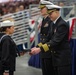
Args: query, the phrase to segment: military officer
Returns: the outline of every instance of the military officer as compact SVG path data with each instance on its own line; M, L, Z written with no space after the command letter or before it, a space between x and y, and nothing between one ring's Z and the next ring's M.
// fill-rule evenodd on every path
M47 8L46 5L49 5L54 4L48 1L41 1L39 6L41 14L43 18L41 27L40 32L40 43L35 47L37 48L42 46L40 45L47 43L45 42L49 42L49 37L52 35L48 32L51 31L51 22L53 21L51 21L47 12ZM51 63L51 51L47 51L46 53L44 52L40 52L41 63L42 73L44 75L52 75L50 71L51 69L52 71L52 67L50 63Z
M50 18L53 22L52 28L52 32L49 33L51 34L52 33L50 40L45 43L40 46L42 47L36 48L32 48L31 51L32 54L36 54L40 52L40 51L45 53L46 54L49 50L51 53L52 57L51 62L53 62L48 64L52 64L52 70L49 70L53 73L49 75L71 75L71 52L68 38L69 34L69 25L67 25L67 23L62 19L60 15L60 11L61 7L58 6L53 4L54 5L47 5L48 11L49 16ZM48 68L45 69L48 71ZM47 57L49 56L48 54ZM46 75L48 75L47 73Z

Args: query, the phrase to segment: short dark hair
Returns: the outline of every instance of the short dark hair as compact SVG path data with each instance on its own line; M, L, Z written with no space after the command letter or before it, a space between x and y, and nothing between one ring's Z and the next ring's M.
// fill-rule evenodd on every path
M6 27L2 27L0 28L0 32L3 32L7 30L5 29L12 27L10 26Z

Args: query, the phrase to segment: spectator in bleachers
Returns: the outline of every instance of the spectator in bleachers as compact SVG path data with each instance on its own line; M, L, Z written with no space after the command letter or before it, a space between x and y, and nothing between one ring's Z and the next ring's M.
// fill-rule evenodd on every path
M65 4L63 2L59 2L59 6L63 7Z
M8 13L14 13L15 11L15 6L8 6L7 9L8 9Z
M19 8L20 11L23 11L25 9L24 6L25 5L20 5Z
M6 6L2 6L3 13L4 15L7 14L8 10L7 10Z
M15 12L19 12L20 11L18 6L15 6Z
M61 6L63 10L63 15L62 13L63 17L66 17L68 14L70 10L70 9L64 6L67 6L63 3L65 2L59 2L58 5Z
M0 16L4 16L2 15L4 14L2 8L0 8Z

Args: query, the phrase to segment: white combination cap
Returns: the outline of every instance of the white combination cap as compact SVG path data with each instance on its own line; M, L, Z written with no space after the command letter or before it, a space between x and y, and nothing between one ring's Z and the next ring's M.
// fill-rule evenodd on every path
M9 20L8 20L1 22L0 27L5 27L10 26L14 26L14 22Z
M52 5L53 3L49 1L47 1L41 0L40 3L39 8L47 7L45 6L47 5Z
M47 1L41 0L40 3L40 4L47 5L52 5L53 3L49 1Z
M61 7L57 5L51 4L53 5L47 5L45 6L49 9L61 9Z
M48 9L48 13L52 13L50 12L57 10L59 11L61 8L62 7L52 4L54 5L46 5L47 9Z

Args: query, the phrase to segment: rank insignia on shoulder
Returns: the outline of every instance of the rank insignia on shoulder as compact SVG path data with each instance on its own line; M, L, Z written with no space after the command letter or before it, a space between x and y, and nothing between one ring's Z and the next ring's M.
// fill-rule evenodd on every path
M44 26L44 27L48 27L48 23L47 22Z

